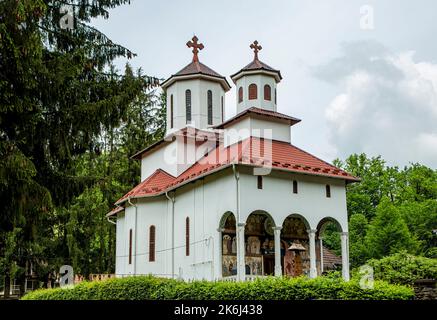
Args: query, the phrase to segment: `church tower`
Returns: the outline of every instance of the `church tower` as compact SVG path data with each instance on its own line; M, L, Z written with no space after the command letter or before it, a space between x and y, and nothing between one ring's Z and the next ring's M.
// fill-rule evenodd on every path
M163 82L161 86L167 96L167 120L166 135L170 134L187 126L191 126L198 129L206 129L224 122L225 102L224 94L230 90L230 86L225 77L222 76L210 68L199 61L198 52L204 48L203 44L198 42L198 38L194 36L191 41L187 42L187 47L192 48L193 55L192 62Z
M232 81L236 84L237 110L237 114L252 107L256 107L277 112L277 100L276 87L282 78L279 70L277 70L260 61L258 57L258 52L263 48L256 40L249 46L254 52L254 58L252 62L236 73L231 76Z

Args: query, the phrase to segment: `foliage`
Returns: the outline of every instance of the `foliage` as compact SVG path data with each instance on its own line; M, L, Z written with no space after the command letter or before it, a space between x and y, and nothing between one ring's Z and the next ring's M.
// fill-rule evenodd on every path
M347 185L347 205L349 217L350 252L350 260L353 267L366 263L367 259L378 258L404 250L414 254L437 258L437 171L419 164L412 164L403 168L387 166L381 157L370 158L363 154L354 154L347 158L344 162L337 159L333 163L349 172L361 178L361 182ZM334 241L325 241L326 245L338 252L340 251L339 243ZM333 237L333 231L328 229L325 238L329 239Z
M350 264L353 266L359 265L368 258L369 254L368 248L365 242L365 240L368 230L368 222L365 215L359 213L351 215L349 223L349 237L350 247L349 245L350 256L349 254Z
M22 284L30 265L41 275L47 276L51 269L67 262L70 257L77 262L79 269L90 270L112 270L111 262L101 267L102 262L86 267L82 262L86 257L78 252L92 248L90 255L96 255L93 251L98 244L102 251L98 255L109 254L108 247L109 231L98 223L93 234L91 225L84 228L84 223L102 221L103 206L116 200L118 188L113 192L108 191L113 184L124 184L129 177L131 185L133 172L138 172L137 167L126 165L127 153L115 153L117 141L130 140L119 133L140 123L129 120L136 110L158 110L160 105L152 101L157 94L149 91L158 84L158 79L144 75L140 70L134 74L128 65L123 74L114 68L113 61L118 58L130 58L135 55L129 50L113 42L88 23L98 17L108 18L110 9L129 2L129 0L72 0L68 1L48 0L0 0L0 193L2 200L0 222L0 273L4 275L5 284L9 283L9 277L15 277ZM73 29L62 29L60 23L63 14L60 9L65 4L73 9L74 22ZM149 113L146 118L154 124L141 127L148 134L162 127L162 117L152 117ZM95 174L92 166L96 164L108 168L104 176ZM109 162L120 164L121 171L114 176ZM97 200L103 205L94 211L91 202ZM76 245L71 244L83 236L91 236ZM138 142L146 144L151 139L145 139ZM101 191L96 190L97 185L104 186ZM104 159L96 160L103 153ZM86 214L94 215L87 220ZM88 170L82 170L88 164Z
M368 264L374 268L374 278L396 284L412 285L415 280L424 279L437 279L437 260L423 257L414 256L404 252L400 252L393 255L385 257L379 260L375 259L368 260Z
M157 278L150 276L146 277L133 277L107 280L102 282L87 282L81 283L71 288L64 288L41 290L29 293L23 299L32 300L147 300L151 299L164 300L177 300L181 299L192 300L303 300L326 299L375 300L401 300L412 299L414 294L411 288L393 285L377 280L373 289L361 289L357 280L346 282L339 279L321 277L314 279L309 279L304 277L296 278L280 278L270 277L250 282L213 282L203 281L185 282L177 280Z
M385 199L377 206L376 215L369 226L369 230L366 236L366 243L371 256L371 257L378 258L398 252L401 250L406 250L410 252L414 252L417 246L417 243L410 233L406 223L405 223L396 207L387 199Z

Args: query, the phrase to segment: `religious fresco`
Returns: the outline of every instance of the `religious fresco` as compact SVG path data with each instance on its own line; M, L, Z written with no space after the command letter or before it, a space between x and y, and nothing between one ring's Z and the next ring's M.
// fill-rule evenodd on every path
M294 277L302 275L308 275L310 270L309 247L307 228L303 220L297 217L289 217L284 221L281 233L281 238L286 248L282 253L283 255L283 274L287 276ZM297 247L303 246L303 250L288 250L293 243Z
M238 258L234 255L235 256L227 255L223 255L222 266L223 274L224 278L226 276L236 275L237 259Z
M235 216L232 214L230 214L227 218L224 224L223 228L228 231L235 231L236 229L236 223Z
M289 217L283 222L283 227L281 231L281 238L300 239L308 239L308 235L306 226L302 219L295 217Z
M247 256L245 258L245 263L248 268L246 267L248 274L253 275L263 275L263 260L261 256L257 257L253 257Z
M272 274L271 265L275 250L274 242L273 221L267 215L255 213L248 217L245 228L245 257L246 273L252 275L264 275L266 272ZM283 271L284 275L292 277L309 274L309 244L307 230L305 224L300 218L294 217L289 217L284 222L281 232L281 257L283 264ZM231 214L225 222L222 240L223 266L223 276L235 275L236 265L236 249L235 218ZM293 247L298 249L288 250L294 243Z

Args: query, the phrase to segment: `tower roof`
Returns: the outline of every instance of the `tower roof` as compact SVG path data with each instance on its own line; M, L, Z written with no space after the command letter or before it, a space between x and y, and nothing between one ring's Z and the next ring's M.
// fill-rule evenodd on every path
M198 43L198 39L195 35L191 41L187 42L187 46L193 49L193 58L191 62L175 74L170 77L161 84L161 88L165 89L176 81L181 80L199 79L199 78L217 82L219 82L225 91L230 90L230 85L224 76L221 75L204 64L200 62L198 56L198 52L204 48L204 44Z
M258 45L258 41L255 40L250 46L254 51L254 60L236 73L230 76L235 83L238 79L247 74L251 74L264 73L269 74L275 78L276 82L279 82L282 78L281 74L279 70L275 69L263 62L259 60L258 55L258 51L262 50L262 46Z

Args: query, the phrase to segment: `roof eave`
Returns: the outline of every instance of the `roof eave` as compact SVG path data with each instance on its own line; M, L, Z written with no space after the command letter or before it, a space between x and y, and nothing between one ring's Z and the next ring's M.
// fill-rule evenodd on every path
M243 166L252 167L260 167L254 164L244 163L239 162L237 163L232 162L200 175L186 180L179 184L177 184L171 187L153 194L143 194L145 195L127 197L114 204L119 206L130 199L136 199L156 197L161 196L168 192L172 191L192 182L225 169L228 168L234 164ZM315 176L320 177L331 178L345 181L348 183L352 183L362 181L358 178L349 176L343 176L341 175L335 176L318 173L312 172L303 172L299 170L287 169L283 168L271 167L272 170L276 170L286 172L290 172L299 174Z
M175 82L178 81L189 80L198 78L212 81L220 83L223 89L227 92L231 89L231 86L227 80L226 77L222 77L214 76L200 72L196 72L196 73L187 74L183 75L173 75L166 80L162 83L161 84L161 88L165 91L171 85Z
M230 76L235 85L237 80L246 75L263 74L269 75L274 77L277 84L278 83L283 79L279 70L271 70L263 68L259 68L259 69L246 70L242 69L234 74Z

